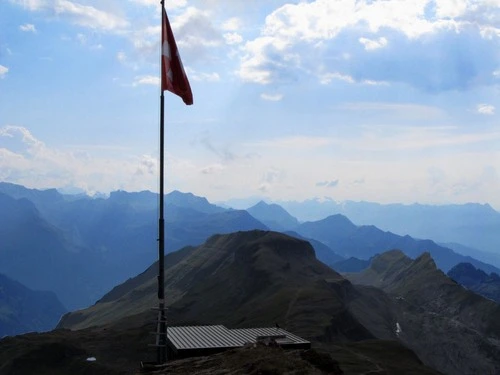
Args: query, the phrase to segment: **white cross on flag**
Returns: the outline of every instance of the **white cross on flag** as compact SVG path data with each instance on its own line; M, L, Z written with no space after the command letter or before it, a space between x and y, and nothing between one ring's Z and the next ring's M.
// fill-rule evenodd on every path
M189 105L193 104L193 97L190 85L181 60L178 51L174 37L165 9L163 9L162 32L161 85L162 92L163 91L167 90L181 97L185 104Z

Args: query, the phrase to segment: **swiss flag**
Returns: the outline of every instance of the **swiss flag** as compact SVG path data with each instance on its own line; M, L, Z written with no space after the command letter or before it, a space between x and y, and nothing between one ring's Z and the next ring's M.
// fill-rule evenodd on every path
M165 9L163 9L162 32L161 85L162 91L167 90L181 97L186 105L193 105L193 97L190 85L181 60L174 37Z

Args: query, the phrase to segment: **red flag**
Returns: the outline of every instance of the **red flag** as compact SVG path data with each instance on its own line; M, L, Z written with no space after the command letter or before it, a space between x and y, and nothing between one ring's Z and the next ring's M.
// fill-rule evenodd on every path
M193 97L190 85L181 60L178 51L174 37L165 9L163 9L162 32L161 85L162 92L163 91L167 90L181 97L185 104L189 105L193 104Z

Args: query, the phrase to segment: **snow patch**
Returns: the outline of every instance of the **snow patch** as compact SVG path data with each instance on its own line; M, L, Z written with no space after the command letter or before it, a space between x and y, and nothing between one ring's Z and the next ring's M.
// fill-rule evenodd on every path
M401 327L399 323L400 322L396 322L396 330L395 332L398 337L399 337L399 335L402 331Z

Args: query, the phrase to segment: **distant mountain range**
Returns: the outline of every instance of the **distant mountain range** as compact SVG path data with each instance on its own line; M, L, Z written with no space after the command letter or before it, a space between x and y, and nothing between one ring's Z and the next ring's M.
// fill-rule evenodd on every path
M399 249L409 256L414 258L427 251L431 253L439 268L446 272L455 265L462 262L468 262L485 271L499 273L500 270L493 266L464 255L458 254L452 250L438 245L430 240L417 240L407 235L402 236L389 232L385 232L374 226L356 226L345 216L337 214L318 221L302 223L294 231L307 238L313 238L320 241L329 247L334 252L346 258L353 257L366 260L377 254L394 249Z
M66 310L53 292L35 291L27 288L20 283L0 274L0 339L4 336L12 336L34 331L47 331L54 328Z
M86 196L73 197L60 194L55 189L47 190L26 189L22 186L4 183L0 183L0 232L2 239L0 246L0 272L20 281L28 287L54 291L69 310L90 305L115 285L138 273L157 259L157 246L158 228L157 213L158 195L150 192L129 193L121 191L111 193L109 198L92 199ZM239 230L262 229L268 228L245 211L223 209L209 203L206 199L175 191L165 196L166 210L166 247L167 253L188 245L198 245L215 233L227 233Z
M312 199L301 202L289 201L281 201L275 202L292 215L302 221L317 221L335 214L343 214L358 225L374 225L385 231L389 231L401 235L409 235L416 238L425 239L431 239L437 242L448 243L455 243L485 251L500 254L500 213L487 204L481 204L473 203L457 205L433 205L413 204L409 205L397 204L383 204L368 202L356 202L350 201L338 202L327 199L322 200Z
M76 196L60 194L54 189L44 190L28 189L19 185L0 183L0 228L4 241L0 246L0 272L23 283L28 287L54 291L68 309L72 310L92 304L115 285L137 274L157 259L157 237L158 233L157 214L158 195L150 192L129 193L122 191L112 192L108 198L93 198L83 195ZM441 269L446 272L458 263L468 262L488 273L500 272L497 268L470 257L458 254L429 240L415 240L408 236L399 236L389 232L384 232L373 226L357 226L344 216L336 215L314 222L300 223L283 208L275 204L258 203L247 211L227 209L211 204L205 198L175 191L165 195L166 229L166 251L170 252L186 246L197 246L214 234L221 234L244 230L275 228L310 242L320 260L330 266L349 257L355 257L366 260L379 253L398 247L413 258L425 251L430 251Z
M468 289L480 295L500 303L500 276L496 273L492 273L488 274L469 263L460 263L452 268L447 274L449 277Z

